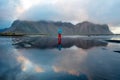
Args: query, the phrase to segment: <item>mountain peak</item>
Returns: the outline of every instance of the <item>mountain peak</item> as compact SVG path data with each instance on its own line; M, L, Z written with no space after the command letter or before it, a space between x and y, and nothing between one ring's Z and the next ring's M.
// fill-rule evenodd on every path
M14 21L12 25L7 31L10 32L19 33L30 34L34 33L32 34L46 34L53 35L57 35L58 28L61 27L63 31L63 34L66 35L74 35L89 34L111 34L113 33L109 30L108 25L104 25L96 24L86 21L82 22L83 23L79 23L75 25L74 25L71 23L67 22L63 22L59 21L60 22L48 21L25 21L18 20Z

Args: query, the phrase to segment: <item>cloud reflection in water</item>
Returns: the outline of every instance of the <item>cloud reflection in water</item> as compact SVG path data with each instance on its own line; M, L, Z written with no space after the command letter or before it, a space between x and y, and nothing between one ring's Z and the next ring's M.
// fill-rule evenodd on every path
M0 71L0 78L3 80L28 80L36 80L40 79L45 80L51 79L62 80L87 80L98 79L97 76L99 76L103 75L102 70L103 69L104 69L104 73L107 73L109 69L114 69L115 67L116 66L112 66L113 63L111 63L111 58L116 59L112 62L117 62L117 59L119 62L119 56L115 57L117 55L111 54L110 55L111 52L106 49L107 50L102 50L101 46L102 47L105 47L110 48L108 47L106 42L103 42L96 39L92 39L74 38L76 39L68 38L64 38L62 44L63 48L60 52L57 48L57 39L55 38L50 38L32 37L34 38L27 37L23 37L21 38L12 38L12 42L5 44L4 43L5 50L2 48L0 48L1 49L3 49L0 57L0 63L1 67ZM10 50L8 55L6 49ZM1 71L5 69L3 68L7 68L4 72L4 73ZM101 64L105 65L107 66L98 67L102 65ZM112 65L110 66L112 67L107 67L110 63ZM114 73L116 71L112 71L111 74ZM10 43L12 43L14 44L10 46ZM11 69L10 64L12 64L12 68ZM107 74L105 77L109 77ZM7 77L6 79L2 79L5 77ZM104 79L104 76L103 78L100 79ZM109 55L107 54L108 52L109 54ZM9 44L9 48L8 46ZM8 57L8 61L7 59ZM104 59L104 63L103 61ZM8 65L8 69L7 67ZM97 69L96 67L97 65ZM97 71L97 75L96 73Z

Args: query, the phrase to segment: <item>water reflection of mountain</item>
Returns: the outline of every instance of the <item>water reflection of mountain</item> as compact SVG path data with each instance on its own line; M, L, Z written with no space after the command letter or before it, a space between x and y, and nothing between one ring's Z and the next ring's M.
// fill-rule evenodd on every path
M13 45L17 48L35 48L46 49L57 48L58 46L57 42L57 38L53 37L21 37L19 38L14 38L12 39L13 43ZM93 47L102 46L107 46L107 43L105 42L99 41L101 40L86 38L75 38L66 37L62 38L62 47L65 48L69 48L73 46L75 46L79 48L88 49Z

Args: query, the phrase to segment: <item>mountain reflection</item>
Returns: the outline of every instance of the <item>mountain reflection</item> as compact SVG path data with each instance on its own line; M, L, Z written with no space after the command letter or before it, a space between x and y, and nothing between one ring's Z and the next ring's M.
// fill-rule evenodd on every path
M19 38L14 38L12 39L13 43L13 45L17 48L36 48L45 49L49 49L58 48L59 45L58 45L57 41L58 39L54 37L21 37ZM107 43L105 42L100 41L96 39L81 38L76 37L78 38L63 37L65 38L62 38L62 45L61 43L62 48L69 48L73 46L75 46L79 48L86 49L93 48L91 47L103 46L107 46Z
M120 64L118 64L120 61L120 55L112 51L119 51L119 49L120 45L114 43L107 45L107 43L102 41L104 40L102 39L97 39L90 37L73 38L67 37L63 37L62 40L62 44L63 50L59 51L56 49L54 49L58 47L57 40L57 38L53 37L23 37L15 38L0 38L0 43L1 41L0 48L0 80L49 80L98 80L120 80ZM103 47L98 47L100 46L104 46L104 50ZM26 49L29 48L31 49Z

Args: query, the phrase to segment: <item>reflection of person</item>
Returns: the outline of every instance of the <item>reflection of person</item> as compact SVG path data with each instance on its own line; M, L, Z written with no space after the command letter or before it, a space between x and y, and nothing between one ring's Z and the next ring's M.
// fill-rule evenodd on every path
M58 44L58 48L61 52L62 46L61 44Z

